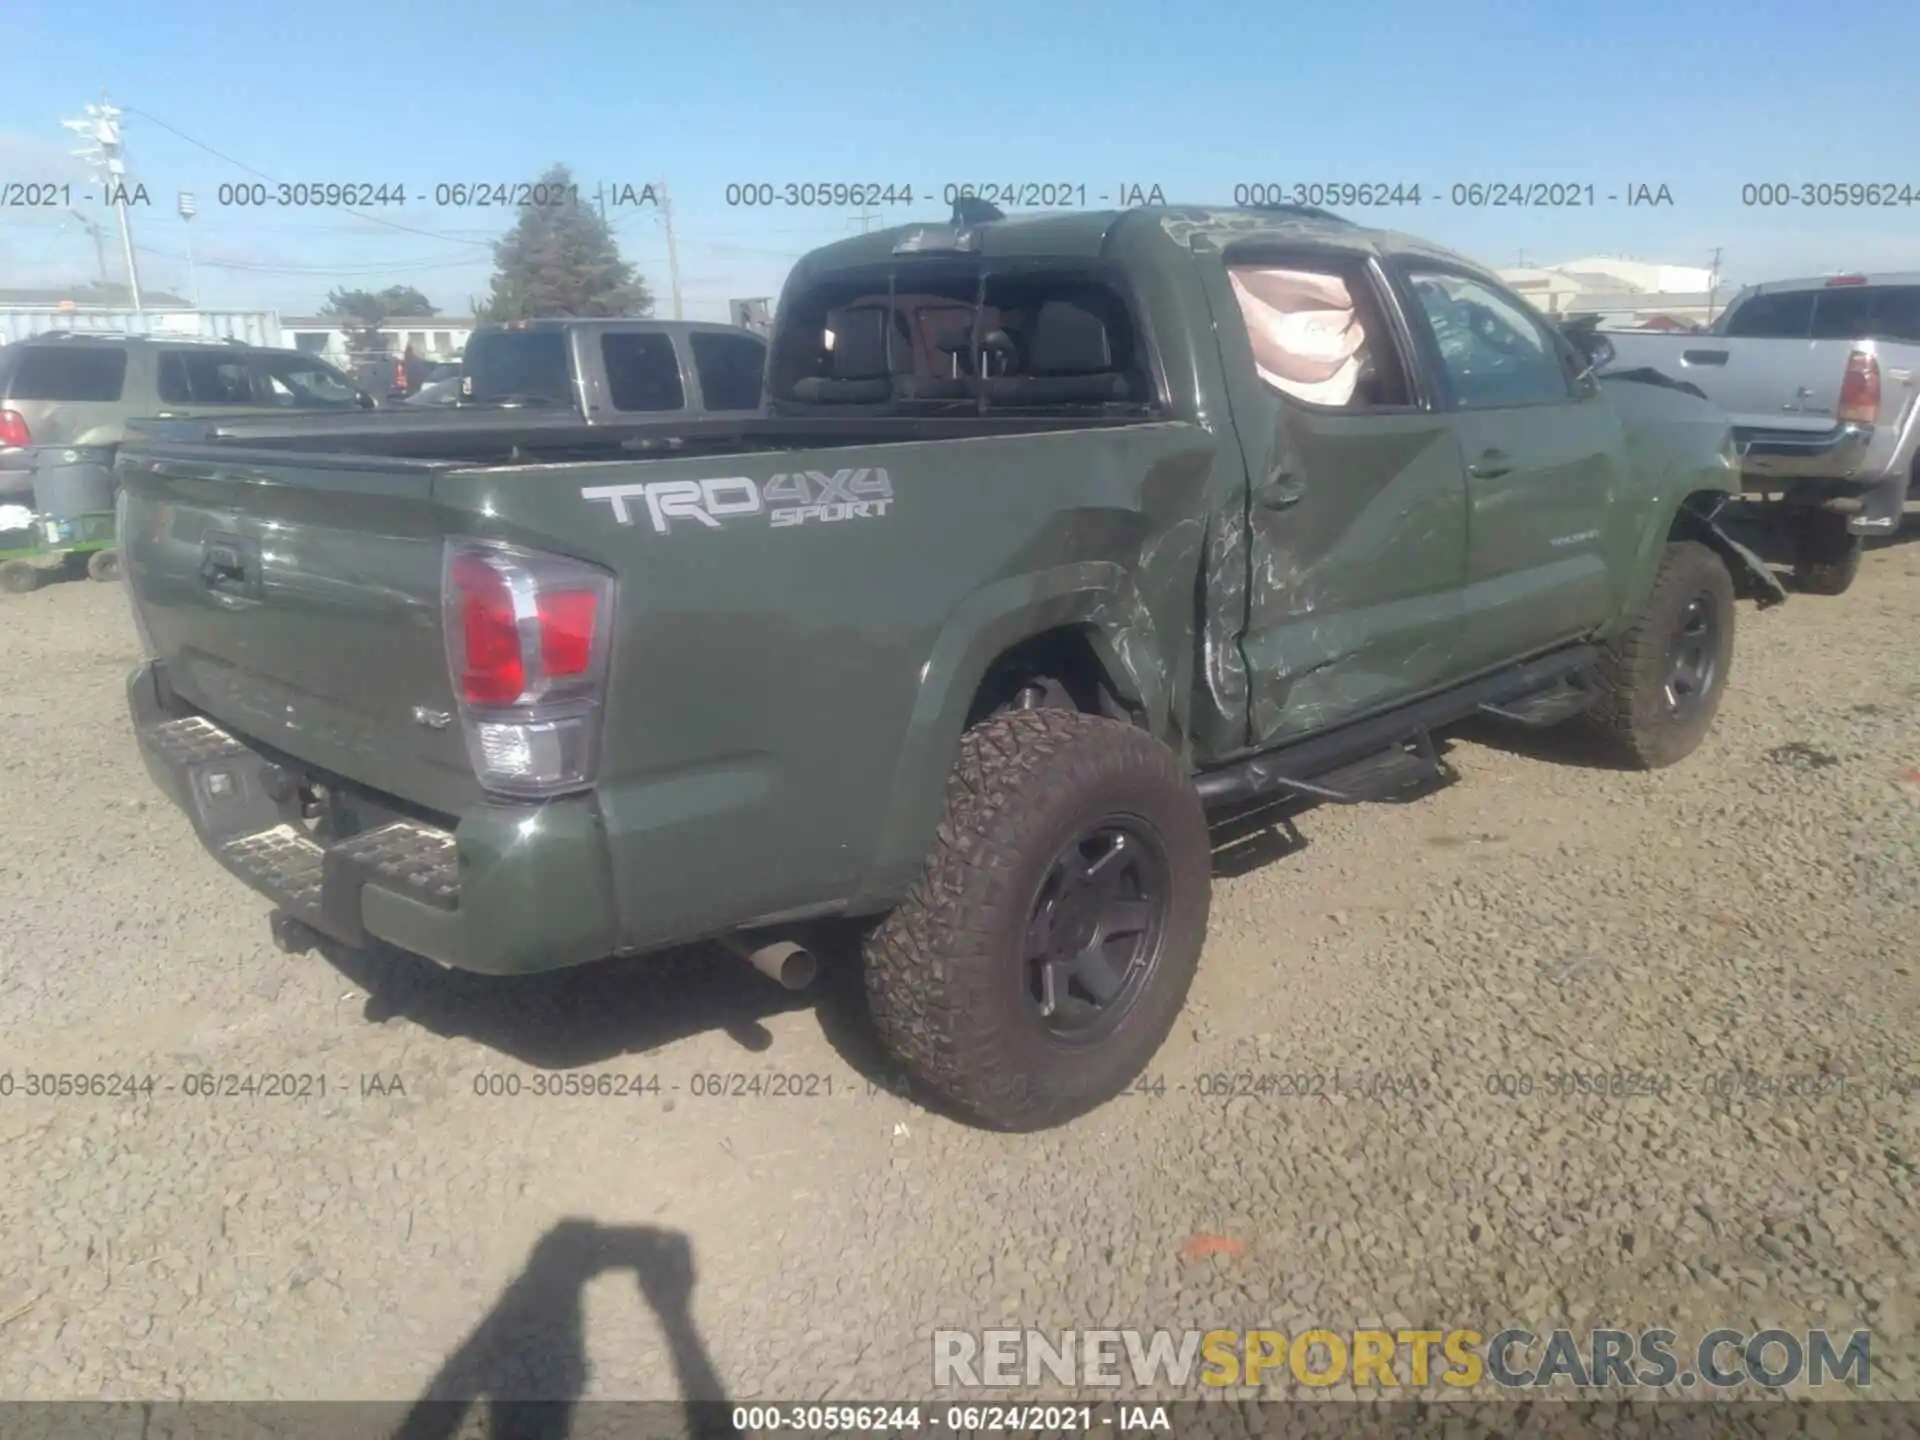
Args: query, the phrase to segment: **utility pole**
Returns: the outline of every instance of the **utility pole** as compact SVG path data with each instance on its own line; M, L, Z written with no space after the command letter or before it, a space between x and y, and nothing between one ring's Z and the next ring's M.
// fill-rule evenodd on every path
M200 310L200 296L197 284L197 276L191 239L191 221L197 210L192 192L180 192L178 198L178 211L185 227L186 239L186 251L189 268L190 294L195 310Z
M1715 247L1709 274L1709 286L1706 322L1709 327L1713 323L1721 263L1722 251L1721 247Z
M865 205L855 217L861 234L870 233L872 223L877 217L872 205Z
M105 253L102 229L99 224L71 207L69 212L74 218L92 238L96 257L96 263L99 282L103 288L110 284Z
M674 320L683 320L682 289L675 233L673 223L672 204L666 183L662 181L659 187L659 204L665 231L670 276Z
M86 118L62 121L63 126L93 141L93 145L74 152L92 165L97 174L104 172L110 196L118 213L132 307L137 316L144 313L130 224L126 191L127 172L121 138L120 109L110 104L103 86L101 104L85 106Z

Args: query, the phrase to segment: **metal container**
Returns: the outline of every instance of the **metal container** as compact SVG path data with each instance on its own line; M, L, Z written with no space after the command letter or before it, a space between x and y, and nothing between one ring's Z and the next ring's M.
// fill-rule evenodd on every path
M115 446L40 447L31 452L34 508L42 519L67 522L81 516L113 511L117 487L112 468Z
M10 343L53 331L150 336L156 338L238 339L254 345L278 347L284 343L277 311L148 310L138 314L129 308L83 307L0 307L0 343Z

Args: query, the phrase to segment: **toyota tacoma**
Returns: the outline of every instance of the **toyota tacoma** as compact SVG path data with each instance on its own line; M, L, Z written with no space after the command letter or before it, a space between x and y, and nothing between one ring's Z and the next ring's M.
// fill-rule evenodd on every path
M860 921L866 991L879 1035L922 1095L983 1125L1022 1131L1064 1122L1123 1092L1167 1037L1195 975L1208 925L1212 818L1282 801L1352 803L1398 796L1444 774L1433 732L1477 714L1528 726L1574 722L1625 766L1669 766L1701 744L1729 682L1737 596L1773 603L1780 585L1716 520L1741 480L1724 415L1674 387L1600 379L1564 337L1482 267L1429 245L1308 209L1153 208L1012 218L964 201L951 219L847 238L801 260L780 302L762 415L605 423L505 414L468 427L438 417L147 421L120 451L122 563L146 659L129 681L132 719L146 766L221 864L270 898L284 939L385 945L470 971L521 974L716 939L787 981L804 979L814 921Z

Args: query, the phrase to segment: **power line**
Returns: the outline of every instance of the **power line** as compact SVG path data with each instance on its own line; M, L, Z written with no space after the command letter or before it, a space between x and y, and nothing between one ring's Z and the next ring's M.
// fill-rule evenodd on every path
M440 257L414 261L360 262L329 266L277 266L254 262L199 259L197 263L203 267L240 272L296 277L311 276L387 275L396 272L466 268L479 262L471 258ZM186 255L140 245L135 248L141 253L185 263Z
M125 113L138 115L188 143L248 173L277 185L284 183L279 178L249 165L181 131L148 112L131 106L122 107ZM466 244L491 249L493 241L473 240L405 225L343 205L323 207L335 209L359 219L394 230L449 242Z

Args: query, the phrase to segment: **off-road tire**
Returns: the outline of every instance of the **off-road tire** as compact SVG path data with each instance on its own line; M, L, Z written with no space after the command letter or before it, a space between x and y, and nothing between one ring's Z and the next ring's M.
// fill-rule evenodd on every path
M31 592L37 588L41 578L39 570L28 561L17 559L0 563L0 591L17 594Z
M103 583L117 583L120 578L120 564L117 550L103 549L92 553L87 564L87 573L92 580Z
M1717 553L1696 541L1667 543L1654 587L1643 611L1630 628L1602 651L1595 678L1598 698L1579 720L1613 758L1634 768L1655 769L1675 764L1694 752L1711 728L1732 669L1736 598L1731 575ZM1704 599L1712 611L1717 652L1712 677L1698 705L1682 719L1669 711L1664 692L1669 652L1693 600Z
M1864 539L1849 532L1845 514L1817 512L1804 518L1796 530L1793 575L1796 589L1806 594L1836 596L1847 592L1858 577L1864 560Z
M1212 850L1199 798L1170 750L1142 730L1114 719L1044 708L992 715L967 731L948 784L945 811L921 877L909 895L868 937L863 955L868 999L877 1032L914 1092L974 1122L1003 1131L1030 1131L1062 1123L1107 1102L1135 1080L1161 1046L1184 1004L1203 944L1210 902ZM1155 966L1112 1033L1085 1044L1066 1045L1051 1035L1028 1001L1023 941L1037 892L1061 848L1111 816L1145 824L1159 839L1168 884Z

